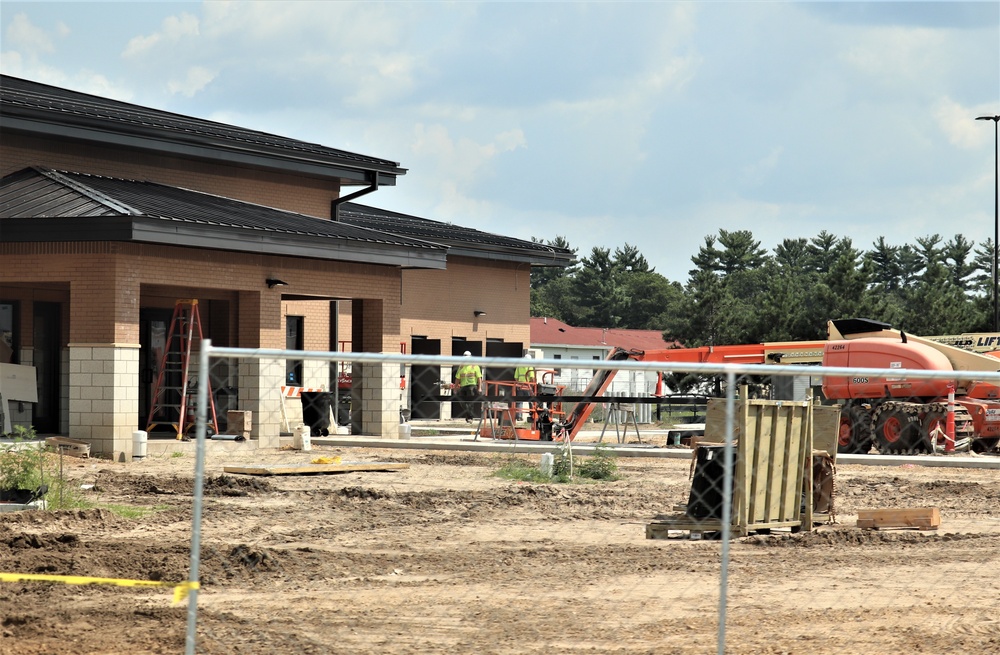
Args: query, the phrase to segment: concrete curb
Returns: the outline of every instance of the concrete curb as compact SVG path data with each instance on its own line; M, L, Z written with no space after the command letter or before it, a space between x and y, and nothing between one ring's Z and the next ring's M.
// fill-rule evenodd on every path
M317 445L348 447L501 453L540 454L548 452L555 453L564 448L560 442L549 442L474 440L468 435L457 437L413 437L405 440L347 436L312 437L311 442ZM836 462L841 465L856 465L893 467L906 465L932 467L982 469L1000 469L1000 457L977 455L918 455L906 456L884 455L853 455L839 454ZM637 457L666 458L691 460L692 450L683 447L671 448L636 445L623 445L605 441L604 445L621 457ZM574 453L586 455L592 454L599 444L592 442L574 442L572 448Z

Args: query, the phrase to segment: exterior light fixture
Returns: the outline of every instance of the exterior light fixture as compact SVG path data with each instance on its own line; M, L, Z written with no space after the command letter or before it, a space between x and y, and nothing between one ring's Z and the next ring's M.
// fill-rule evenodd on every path
M474 310L474 316L478 318L487 314L487 312L482 310Z
M287 283L279 279L275 278L267 278L266 281L268 288L273 288L277 286L287 286Z

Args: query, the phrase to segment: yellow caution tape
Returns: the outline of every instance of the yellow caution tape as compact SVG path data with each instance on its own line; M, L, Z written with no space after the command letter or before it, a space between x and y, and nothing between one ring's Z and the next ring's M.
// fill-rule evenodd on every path
M341 464L341 456L328 457L322 456L321 457L317 457L311 460L311 463L316 464Z
M0 582L37 581L60 582L67 584L85 585L90 584L109 584L118 586L133 587L143 586L152 587L174 587L174 595L173 600L175 604L183 602L188 596L191 591L201 588L199 582L186 581L181 583L156 581L90 577L84 576L73 576L38 574L0 573Z

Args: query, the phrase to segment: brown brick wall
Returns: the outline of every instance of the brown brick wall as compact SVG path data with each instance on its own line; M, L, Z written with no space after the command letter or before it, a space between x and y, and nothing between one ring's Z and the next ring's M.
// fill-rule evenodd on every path
M527 346L530 342L530 288L529 267L524 264L480 261L468 258L448 257L448 270L408 270L403 272L401 315L401 339L410 353L412 334L441 340L442 354L449 355L452 336L485 343L487 339L500 339L508 343L519 342ZM349 339L352 331L351 303L341 303L339 325L341 339ZM487 311L486 315L475 320L473 313L477 309ZM396 352L398 344L387 352Z
M148 181L200 191L323 218L331 217L331 201L340 195L340 188L333 181L251 169L240 166L194 161L187 159L82 144L64 140L51 140L28 136L5 133L0 175L6 175L29 166L42 166L58 170Z

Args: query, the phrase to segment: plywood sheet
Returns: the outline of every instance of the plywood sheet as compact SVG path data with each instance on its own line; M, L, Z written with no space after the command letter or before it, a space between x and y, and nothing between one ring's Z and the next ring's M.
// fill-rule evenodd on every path
M331 464L296 463L274 464L251 464L235 466L224 466L224 472L252 475L301 475L354 472L361 471L394 471L409 468L409 463L352 462L345 461Z

